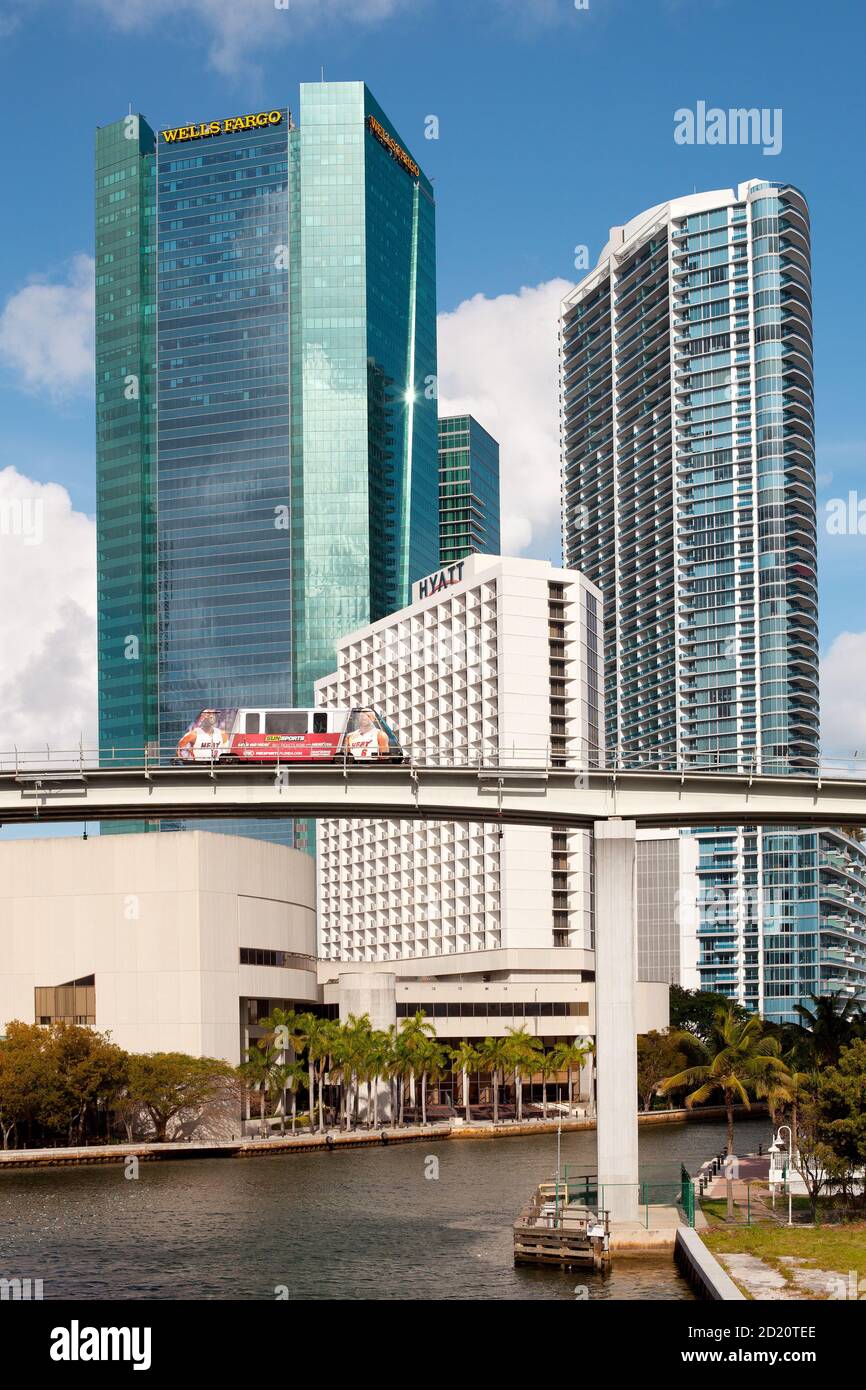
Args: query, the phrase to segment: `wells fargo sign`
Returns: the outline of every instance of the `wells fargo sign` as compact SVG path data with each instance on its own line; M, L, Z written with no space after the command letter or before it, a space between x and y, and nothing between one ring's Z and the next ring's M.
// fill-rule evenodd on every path
M373 135L385 146L400 165L416 179L420 176L420 168L407 153L371 114L367 118L368 126Z
M161 134L167 143L214 137L223 134L277 125L282 121L282 113L278 110L228 118L221 121L215 121L163 130Z

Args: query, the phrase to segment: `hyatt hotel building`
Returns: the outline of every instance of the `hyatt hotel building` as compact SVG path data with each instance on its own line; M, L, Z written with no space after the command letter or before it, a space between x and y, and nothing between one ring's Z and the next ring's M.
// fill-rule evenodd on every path
M438 526L434 202L430 183L364 83L302 84L297 120L286 106L154 130L141 115L130 115L96 131L96 318L99 734L103 758L155 744L168 749L206 706L311 705L314 681L334 668L336 639L406 604L413 581L438 566ZM286 827L222 823L219 827L286 839Z

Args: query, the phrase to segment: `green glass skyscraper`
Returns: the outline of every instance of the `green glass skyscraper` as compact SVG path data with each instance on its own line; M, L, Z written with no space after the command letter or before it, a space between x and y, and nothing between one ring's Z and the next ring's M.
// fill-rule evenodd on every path
M439 447L440 565L448 565L475 553L496 554L500 553L500 491L498 442L470 415L441 417L438 423Z
M436 408L435 211L431 185L364 83L302 84L298 122L285 106L153 132L141 116L130 116L97 132L97 429L100 740L103 750L171 746L204 706L308 704L316 677L334 668L336 639L408 602L411 583L438 564L438 473Z

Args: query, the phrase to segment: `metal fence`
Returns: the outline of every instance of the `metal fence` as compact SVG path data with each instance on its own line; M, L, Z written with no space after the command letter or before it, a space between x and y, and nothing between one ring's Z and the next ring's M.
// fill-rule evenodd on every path
M617 746L601 749L577 738L545 742L540 740L522 745L494 740L477 740L461 743L450 740L433 743L402 743L398 762L420 767L508 770L561 770L577 773L593 771L621 772L714 773L736 776L866 777L866 752L821 752L814 758L795 753L770 757L757 753L746 758L733 752L687 752L675 749L633 750ZM75 748L36 747L0 749L0 771L20 774L51 769L83 772L90 769L181 767L176 742L119 746L95 746L82 742ZM212 754L185 764L191 766L230 765L226 755ZM355 761L343 750L334 758L320 761L352 765ZM255 759L239 759L241 766L255 766ZM291 767L292 759L282 760Z

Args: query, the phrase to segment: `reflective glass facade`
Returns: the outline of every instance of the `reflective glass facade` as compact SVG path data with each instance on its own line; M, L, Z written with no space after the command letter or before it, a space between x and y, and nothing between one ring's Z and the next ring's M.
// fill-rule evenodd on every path
M155 135L142 118L134 115L96 132L96 446L99 726L100 748L109 756L136 749L157 738L155 635L155 398L153 369L155 350L154 273Z
M583 570L604 592L607 742L610 755L664 767L693 766L787 773L814 766L818 751L818 655L810 237L808 207L797 188L754 180L734 190L677 199L648 211L614 233L596 267L563 304L561 347L564 553L567 564ZM811 968L818 928L818 902L813 873L809 908L800 894L800 847L816 859L815 835L721 828L701 833L701 979L772 1017L786 1016L816 976ZM800 903L780 919L779 903ZM719 902L725 903L724 932L719 932Z
M289 258L277 250L287 242L288 122L284 111L280 124L191 143L160 146L158 158L158 463L159 721L167 742L207 705L291 704L291 560L289 518Z
M204 706L311 704L314 680L334 667L337 638L407 602L411 583L438 563L434 205L429 183L363 83L303 85L298 125L284 106L237 122L153 133L141 119L139 143L126 139L123 120L97 134L98 259L111 253L115 219L123 215L124 268L108 263L97 328L100 513L100 708L102 744L159 742L166 751ZM132 672L116 649L116 634L141 633L146 662ZM117 385L132 369L140 375L141 391L134 410L117 400ZM108 289L124 296L121 328L109 314ZM286 838L271 826L211 825ZM129 553L141 556L130 574ZM123 192L120 212L110 200Z
M439 423L439 524L440 565L447 565L474 553L500 554L500 524L499 444L471 415L440 418Z
M299 144L299 312L297 351L302 412L297 424L293 470L294 602L298 633L294 664L296 700L312 701L313 681L334 667L335 642L341 636L400 607L409 600L411 582L438 566L438 535L434 206L431 186L422 173L414 178L370 126L376 121L404 151L404 143L363 84L302 84Z

